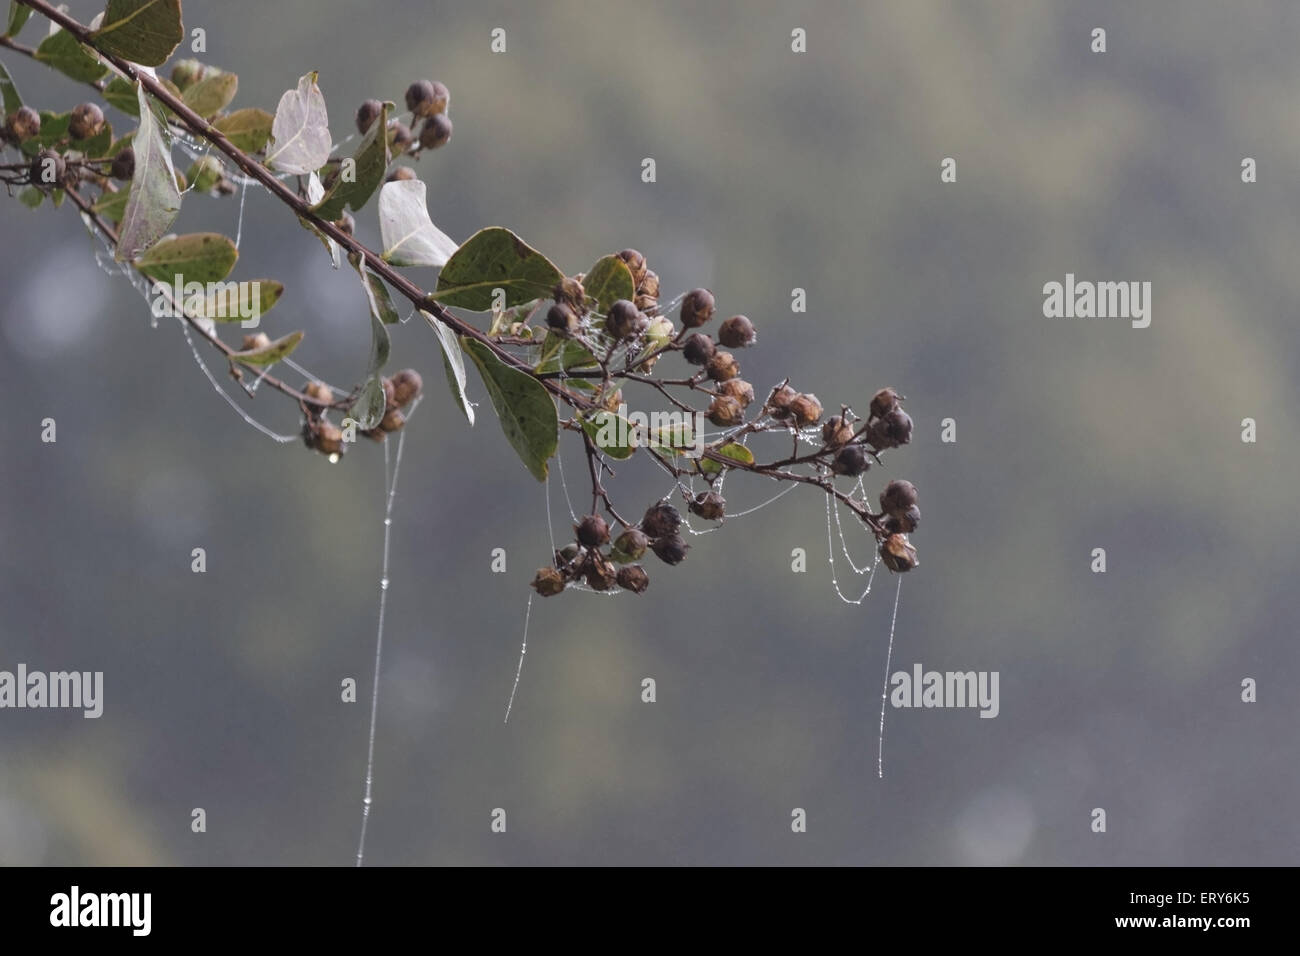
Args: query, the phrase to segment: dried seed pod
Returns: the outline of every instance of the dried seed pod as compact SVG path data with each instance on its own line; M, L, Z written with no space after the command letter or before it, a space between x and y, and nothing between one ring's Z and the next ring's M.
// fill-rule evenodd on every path
M718 329L718 339L721 344L729 348L740 348L752 345L756 339L756 334L752 323L746 316L738 315L725 320Z
M660 283L659 276L652 270L647 269L640 283L638 283L636 290L639 295L645 295L657 299L660 293Z
M725 500L718 492L699 492L689 506L689 510L694 514L706 520L720 521L724 517L725 509Z
M663 537L657 538L652 547L656 556L669 565L676 565L683 561L690 546L679 535L673 534Z
M598 553L593 553L586 572L586 582L593 590L604 591L612 589L617 584L617 571L614 565Z
M135 164L135 155L132 147L128 146L120 150L113 158L109 174L115 179L121 181L127 181L133 177Z
M627 565L618 569L616 580L619 587L637 594L643 593L649 586L649 576L640 565Z
M648 270L645 257L638 251L634 249L625 249L617 254L627 265L632 275L634 288L640 287L646 276Z
M706 364L707 375L716 382L724 382L738 376L739 372L739 365L732 353L724 351L716 351Z
M555 553L555 561L557 567L564 568L578 560L582 553L581 547L576 543L571 542Z
M716 348L712 339L707 335L700 333L693 333L685 339L683 346L683 355L687 362L694 365L706 365L715 354Z
M367 99L359 107L356 114L355 120L358 131L364 135L383 112L383 103L376 99Z
M793 415L791 404L800 395L793 388L787 385L782 385L774 390L766 403L766 411L775 419L783 421L790 419Z
M414 141L414 136L409 126L397 120L390 120L387 133L389 145L394 155L398 155L408 150ZM416 178L413 169L409 178Z
M395 373L392 377L393 391L392 400L397 407L405 407L422 393L422 378L416 370L408 368Z
M614 549L618 556L631 560L638 560L643 556L649 545L649 540L643 531L633 528L624 531L614 542Z
M398 431L405 425L406 421L405 417L400 408L388 409L379 424L379 428L386 433L390 433Z
M879 390L873 397L870 404L870 415L874 418L881 418L891 411L898 405L900 398L896 390L891 387L886 387Z
M102 130L104 123L104 115L99 106L93 103L86 102L80 104L73 109L70 119L68 129L69 135L75 140L84 140L94 136Z
M882 526L891 533L911 533L919 526L920 512L918 505L911 505L900 515L887 515L882 522Z
M918 493L914 485L909 480L897 479L891 481L880 494L879 499L881 507L883 513L898 516L904 515L907 509L918 504Z
M824 425L822 431L822 439L828 448L840 448L853 440L855 433L853 425L845 421L843 417L829 419Z
M420 117L427 117L444 113L449 105L449 92L446 86L437 81L419 80L410 85L405 94L405 101L408 110Z
M680 316L683 326L690 328L694 328L704 325L713 315L715 311L715 302L713 294L709 290L702 288L697 288L688 293L682 300L680 311Z
M879 552L882 561L890 571L900 573L908 571L916 567L919 563L917 552L904 534L896 533L888 536L881 546Z
M648 320L637 308L633 302L626 300L617 300L611 306L605 320L605 331L616 339L621 340L629 338L648 327Z
M39 135L41 124L40 117L36 110L26 106L22 106L8 117L6 127L10 135L16 142L21 143Z
M641 293L638 293L635 298L634 303L638 309L646 313L654 312L658 306L658 301L657 297Z
M735 399L743 408L747 408L752 402L754 398L753 388L751 384L739 378L733 378L720 384L718 390L723 394Z
M587 548L595 548L603 545L609 541L609 531L607 523L600 515L590 514L583 517L575 527L575 531L578 541Z
M414 180L418 178L415 170L408 166L398 166L389 174L386 180L387 182L404 181Z
M385 408L388 410L397 407L397 403L395 399L395 389L392 378L384 377L381 380L381 384L385 397Z
M606 410L612 412L617 412L623 403L621 388L606 393L601 400L601 406Z
M731 427L741 424L744 419L744 409L736 399L726 395L718 395L713 398L707 412L708 421L719 427Z
M341 430L330 422L321 422L316 427L313 434L313 446L324 455L341 455L346 451Z
M565 580L563 574L554 567L541 567L537 571L531 585L538 594L544 597L554 596L562 592L565 588Z
M871 444L878 449L888 449L909 443L913 426L911 418L901 407L896 406L881 418L874 422L869 432Z
M796 425L803 427L810 426L819 421L823 413L823 408L816 396L811 393L803 393L795 396L788 406L794 417Z
M642 519L641 528L646 535L652 538L657 538L675 535L681 526L681 514L674 506L666 502L658 502L648 509Z
M452 136L452 122L445 114L437 113L426 119L420 134L419 141L421 149L436 149L446 144Z
M303 394L321 404L322 405L330 405L333 401L333 397L332 390L323 382L315 381L307 384L303 389Z
M566 337L573 337L581 331L581 323L578 317L568 305L557 301L547 312L546 321L549 328L557 334Z
M553 297L557 304L562 304L567 306L576 313L585 313L586 305L585 290L581 281L572 277L565 277L560 280L553 291Z
M832 471L836 474L855 477L864 473L868 470L869 464L865 450L860 444L848 444L839 449L832 461Z

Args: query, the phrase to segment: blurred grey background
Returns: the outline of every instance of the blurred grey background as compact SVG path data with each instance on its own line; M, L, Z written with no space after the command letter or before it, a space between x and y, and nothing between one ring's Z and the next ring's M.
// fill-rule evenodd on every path
M891 383L908 395L916 439L867 477L873 495L890 477L910 477L922 492L921 565L903 584L893 669L999 670L1002 712L890 709L883 781L876 778L876 724L895 580L882 577L864 606L841 604L830 585L822 497L800 492L701 539L679 569L652 563L650 592L611 600L576 593L533 605L525 670L511 723L503 725L533 570L549 558L544 494L506 445L477 379L480 425L470 430L445 394L436 339L417 321L395 329L393 366L422 369L429 395L410 426L397 496L369 863L1293 864L1298 854L1296 527L1300 130L1295 121L1300 7L1278 3L459 3L185 2L186 26L207 29L207 61L240 74L237 106L273 106L302 73L317 69L338 139L364 97L398 98L413 78L438 78L452 89L453 142L418 162L435 223L459 241L486 224L508 225L571 273L626 245L643 250L668 296L700 284L759 326L759 347L741 355L745 377L764 387L787 375L835 408ZM255 433L213 392L170 322L152 330L144 301L99 267L75 213L6 203L0 212L1 666L105 671L105 715L0 711L0 863L349 864L356 853L382 536L383 455L363 445L338 465ZM265 324L273 334L306 329L298 359L337 383L362 377L370 330L355 274L331 271L319 243L266 195L249 190L237 278L278 277L288 290ZM1066 276L1153 282L1153 324L1043 318L1042 285ZM73 82L0 50L28 103L66 110L85 98ZM238 201L188 197L176 230L235 230ZM668 489L642 462L614 484L632 513ZM249 409L281 433L297 427L288 403L263 394ZM737 478L726 489L733 510L763 501L774 489ZM568 517L560 484L551 483L557 535ZM362 238L379 239L373 203L358 218ZM581 458L568 457L572 491L581 508ZM791 574L791 548L808 549L809 573ZM808 314L790 313L791 288L807 288ZM1242 678L1259 680L1259 703L1240 703ZM190 808L207 809L208 833L190 833ZM808 833L790 833L791 808L807 809ZM1091 808L1107 809L1108 833L1090 833ZM360 702L339 702L343 678L358 680ZM190 573L190 550L207 549L208 573ZM957 183L939 183L942 158L958 160ZM1242 418L1258 420L1258 444L1240 442ZM1089 572L1092 548L1107 549L1108 573ZM489 573L495 547L508 550L508 574ZM508 810L508 833L489 832L494 807ZM58 420L57 444L39 442L44 417ZM1259 182L1240 182L1244 156L1258 160ZM506 29L507 53L488 52L492 28ZM1108 53L1089 52L1095 26L1107 29ZM645 676L658 681L658 703L639 701ZM639 181L645 156L657 159L658 183ZM944 417L957 419L957 443L939 442ZM793 28L807 29L807 53L790 52ZM86 22L100 5L74 0L70 11ZM869 556L863 536L847 528L859 564Z

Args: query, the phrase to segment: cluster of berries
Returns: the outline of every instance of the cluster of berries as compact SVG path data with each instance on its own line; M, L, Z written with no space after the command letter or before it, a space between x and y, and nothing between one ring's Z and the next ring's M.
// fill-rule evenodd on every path
M452 122L447 114L450 98L448 88L439 81L417 80L409 86L405 94L405 104L412 117L410 125L396 118L389 120L387 133L389 145L395 156L408 152L416 155L422 150L439 148L448 143L452 135ZM366 134L383 112L383 103L376 99L368 99L358 108L355 119L358 132ZM398 167L389 176L389 181L416 178L413 170L408 167Z
M343 430L328 420L325 413L335 402L332 390L324 382L311 382L302 391L311 401L302 404L306 411L302 434L306 446L336 460L346 452L348 442L344 438ZM377 425L359 433L376 441L383 441L387 434L400 430L406 423L405 411L422 392L422 377L414 369L405 369L381 380L386 400L385 414Z

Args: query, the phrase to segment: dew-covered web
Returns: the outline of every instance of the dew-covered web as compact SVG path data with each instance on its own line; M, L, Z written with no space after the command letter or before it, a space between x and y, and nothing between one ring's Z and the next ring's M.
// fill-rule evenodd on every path
M871 593L876 573L881 561L873 535L863 527L864 541L870 545L871 559L858 564L854 559L844 528L839 500L827 493L825 497L828 559L832 587L840 600L849 605L862 605ZM877 768L879 777L883 779L883 751L886 707L902 579L900 575L893 605L887 651L878 734ZM503 722L508 723L520 683L525 658L534 594L530 592L526 606L521 648ZM667 501L677 492L693 495L697 489L694 475L684 483L658 455L652 453L648 456L665 472L672 484L659 500ZM841 586L836 556L836 540L841 555L853 575L867 577L863 590L855 596L845 593ZM755 514L774 504L799 486L791 482L787 487L757 504L736 512L728 512L725 520L730 521ZM562 452L555 456L556 470L570 519L576 523L579 517L566 479ZM549 476L544 484L545 510L552 555L557 551L557 541L553 525L551 480ZM620 597L622 590L597 591L579 581L566 586L565 593L575 591L606 597ZM795 433L795 443L819 447L821 443L816 429L806 429ZM696 529L687 514L682 514L683 528L693 536L703 536L719 530L721 525ZM703 438L706 442L729 437L741 429L736 428L704 433ZM850 492L861 500L866 500L865 478L859 477ZM725 470L711 487L721 492L730 472ZM739 438L740 444L747 444L749 434ZM598 462L603 462L604 456L598 454Z

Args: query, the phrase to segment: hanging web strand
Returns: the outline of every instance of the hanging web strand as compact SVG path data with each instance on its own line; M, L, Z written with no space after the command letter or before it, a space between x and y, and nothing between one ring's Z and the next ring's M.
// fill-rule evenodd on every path
M508 723L516 693L519 685L527 646L527 636L533 598L533 594L530 593L527 604L524 627L524 632L518 664L503 723Z
M901 593L902 576L900 574L898 583L891 622L884 681L881 698L881 704L878 737L878 779L883 779L883 753L884 731L886 708L890 679L890 668L892 664L892 657L899 600Z
M368 738L364 794L362 804L362 817L356 862L358 868L363 864L367 827L372 805L374 758L385 616L389 582L388 574L393 506L406 431L402 430L399 434L390 475L388 442L384 442L385 481L386 495L384 518L383 548L381 565L380 594ZM414 404L410 411L416 410Z

